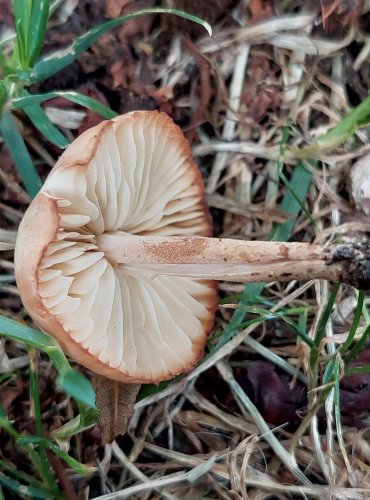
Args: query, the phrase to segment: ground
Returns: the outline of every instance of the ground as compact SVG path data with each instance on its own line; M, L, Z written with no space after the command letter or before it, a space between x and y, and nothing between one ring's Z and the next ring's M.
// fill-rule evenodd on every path
M202 27L172 16L150 16L131 22L107 34L66 69L32 88L33 94L55 90L75 90L95 98L121 114L134 109L157 109L168 113L185 132L204 178L216 236L258 240L276 239L323 243L367 238L370 227L365 207L355 203L351 174L354 162L369 152L369 129L356 127L345 139L327 143L316 140L341 122L348 113L367 98L370 79L370 5L368 1L210 0L137 1L113 0L65 0L51 19L43 54L65 46L94 25L134 9L156 5L177 7L196 14L211 23L214 35L210 38ZM335 357L348 336L361 293L346 285L336 289L332 283L315 280L305 283L243 285L224 283L220 284L220 305L205 359L188 375L138 401L127 432L110 445L101 446L101 435L96 425L59 444L63 450L93 470L83 478L50 451L48 457L59 486L67 498L225 498L334 498L353 499L369 497L369 445L370 375L364 371L345 375L351 368L370 366L370 350L364 332L369 323L366 295L360 309L364 315L355 325L363 346L356 356ZM24 345L3 340L0 344L0 403L20 433L35 433L34 412L29 396L29 358ZM4 143L0 143L0 226L10 233L16 230L29 200ZM48 437L56 429L71 420L78 410L68 397L55 388L56 373L47 356L39 359L39 377L44 434ZM101 120L100 116L58 97L43 106L70 140ZM13 276L13 251L8 249L1 254L0 314L33 326L22 307ZM19 112L17 118L40 175L44 180L61 151L43 138ZM0 433L0 482L10 461L22 472L33 474L31 465L4 428ZM3 37L12 26L10 0L0 0L0 15L4 20ZM326 368L337 359L333 390L325 392ZM316 357L298 330L315 342L319 338ZM331 298L335 303L331 314L325 315ZM317 405L321 395L325 395L325 404Z

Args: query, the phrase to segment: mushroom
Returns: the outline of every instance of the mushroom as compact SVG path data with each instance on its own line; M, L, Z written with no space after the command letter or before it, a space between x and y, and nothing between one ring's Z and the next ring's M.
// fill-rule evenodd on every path
M57 338L65 351L81 364L98 374L122 382L138 383L159 382L190 369L202 356L208 333L212 327L217 301L215 285L212 281L172 276L159 276L154 279L152 271L113 264L99 248L98 238L104 234L137 235L209 235L211 231L210 217L204 202L204 189L200 173L191 158L191 152L186 140L167 115L156 112L133 112L91 128L76 139L62 155L28 209L19 228L15 253L16 280L24 305L32 317L44 331Z
M359 245L337 245L326 248L305 243L252 242L227 239L210 238L211 226L201 175L191 156L190 148L181 131L167 115L158 112L136 111L95 126L76 139L62 155L24 216L19 229L15 252L16 280L26 309L43 330L58 339L67 353L93 372L123 383L157 383L188 370L201 358L213 321L217 300L215 280L250 281L266 281L319 278L346 281L358 286L369 286L368 251Z

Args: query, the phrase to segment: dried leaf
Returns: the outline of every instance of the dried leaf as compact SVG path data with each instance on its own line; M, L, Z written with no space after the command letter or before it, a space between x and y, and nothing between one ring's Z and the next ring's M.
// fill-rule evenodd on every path
M140 384L125 384L96 375L93 379L93 383L96 394L96 400L97 406L100 411L99 425L101 432L102 444L110 443L114 440L116 436L126 433L128 422L133 410L137 395L140 389Z
M237 372L237 378L243 388L250 397L266 421L274 425L281 425L287 423L296 423L300 421L300 414L305 413L306 399L305 387L299 382L292 388L289 383L290 379L285 375L277 371L272 363L264 361L254 361L249 364L247 368L240 368Z

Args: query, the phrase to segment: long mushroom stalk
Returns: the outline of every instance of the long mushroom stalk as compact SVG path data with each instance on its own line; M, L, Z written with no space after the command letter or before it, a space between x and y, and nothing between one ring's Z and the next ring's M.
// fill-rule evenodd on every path
M368 288L370 284L368 248L362 245L350 244L331 245L327 247L314 244L294 242L289 243L275 242L251 241L193 236L170 237L160 236L134 236L121 232L100 234L96 239L98 249L103 252L112 265L122 265L128 268L139 268L151 271L156 275L167 275L238 282L281 281L320 279L344 282L362 288Z

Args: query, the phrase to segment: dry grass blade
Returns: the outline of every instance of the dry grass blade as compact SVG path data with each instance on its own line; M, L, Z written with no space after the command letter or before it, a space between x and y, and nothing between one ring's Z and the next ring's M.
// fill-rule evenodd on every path
M2 229L0 227L0 251L10 250L14 249L17 232L15 231L8 230Z
M229 92L229 106L226 113L225 121L223 126L222 137L225 141L231 141L234 137L237 120L237 116L240 106L247 63L250 49L249 45L241 45L235 58L235 62L233 64L234 70L231 81ZM227 163L228 157L227 152L222 152L217 154L216 154L210 175L209 175L206 189L209 194L214 193L221 173Z
M232 393L245 408L252 417L255 423L263 437L271 446L276 454L297 479L307 485L312 483L310 481L298 467L295 457L284 448L275 436L252 402L245 393L233 376L231 371L224 362L218 362L216 366L223 378L228 384Z
M207 53L224 49L233 44L247 42L250 44L261 43L270 39L277 33L284 31L297 30L305 28L312 23L315 15L309 14L304 15L282 16L278 18L269 19L263 22L236 30L235 29L229 30L226 29L217 33L216 31L211 39L205 39L200 46L203 52Z
M145 483L130 487L124 490L118 491L114 493L97 497L97 500L107 500L133 498L134 495L153 489L161 489L171 485L174 485L178 483L193 483L206 474L213 466L214 459L210 458L209 460L199 465L188 472L177 473L168 475L160 479L156 479L145 482ZM172 496L166 496L162 494L164 498L175 498Z
M151 483L151 480L146 477L129 459L115 441L111 444L112 448L112 451L115 456L124 467L137 479L142 483L146 484ZM163 491L162 494L163 498L170 500L174 500L176 497Z

